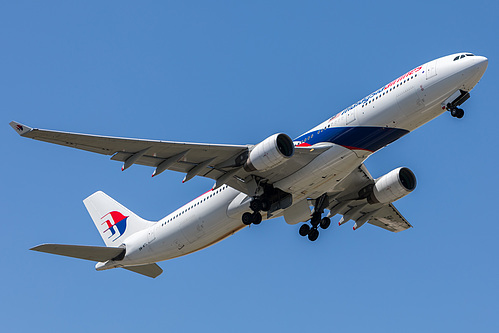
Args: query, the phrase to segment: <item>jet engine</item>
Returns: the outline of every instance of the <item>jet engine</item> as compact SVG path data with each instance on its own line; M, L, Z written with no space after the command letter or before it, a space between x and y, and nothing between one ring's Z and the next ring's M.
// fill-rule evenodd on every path
M253 148L249 153L248 157L244 165L244 169L249 172L254 171L265 171L276 167L284 162L294 154L294 145L292 140L287 134L279 133L269 137L255 146Z
M414 173L409 169L405 167L400 167L377 179L374 184L371 192L367 197L367 199L370 204L381 203L390 203L400 199L413 191L416 186L416 179Z

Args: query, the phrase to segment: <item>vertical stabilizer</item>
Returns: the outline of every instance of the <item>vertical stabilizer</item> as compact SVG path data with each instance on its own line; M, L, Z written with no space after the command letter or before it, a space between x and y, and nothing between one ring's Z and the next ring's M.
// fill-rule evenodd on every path
M154 222L148 221L141 218L125 207L101 191L99 191L84 199L83 201L94 223L106 245L115 247L120 245L124 239L137 232L154 225Z

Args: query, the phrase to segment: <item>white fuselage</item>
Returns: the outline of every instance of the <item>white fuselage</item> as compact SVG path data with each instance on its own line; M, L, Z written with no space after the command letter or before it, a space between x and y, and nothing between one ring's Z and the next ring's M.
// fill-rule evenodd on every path
M446 109L441 105L446 99L458 90L470 91L479 81L487 67L487 59L479 56L468 56L456 61L456 54L435 60L418 67L383 87L300 136L294 140L295 146L301 147L330 145L328 149L303 168L273 185L278 188L293 195L293 202L297 203L307 198L315 198L330 190L342 179L365 161L371 154L443 113ZM211 190L190 202L164 218L148 229L136 233L124 240L126 255L123 260L107 266L116 267L152 263L177 257L197 251L220 241L245 227L241 220L241 215L249 209L250 197L225 185L217 189ZM280 216L281 212L277 212L274 216Z

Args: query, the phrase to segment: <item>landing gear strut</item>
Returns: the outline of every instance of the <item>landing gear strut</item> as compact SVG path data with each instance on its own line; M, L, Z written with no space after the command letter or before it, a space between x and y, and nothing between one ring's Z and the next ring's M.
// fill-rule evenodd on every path
M464 115L464 110L458 107L459 106L463 104L466 100L470 98L470 96L469 92L460 89L460 90L455 92L448 100L453 100L445 104L445 108L450 112L452 116L457 118L459 119L463 117Z
M310 241L314 241L318 239L319 233L318 228L326 229L330 226L331 220L327 217L321 218L325 208L329 205L329 199L326 193L317 199L315 204L314 211L310 220L311 227L307 224L302 225L299 230L299 234L304 237L307 236Z

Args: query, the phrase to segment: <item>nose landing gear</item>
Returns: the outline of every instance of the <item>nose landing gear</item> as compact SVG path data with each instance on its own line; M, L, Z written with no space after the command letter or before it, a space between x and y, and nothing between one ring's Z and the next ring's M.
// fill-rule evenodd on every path
M464 115L464 110L455 106L454 106L449 103L447 105L447 110L449 110L452 116L456 118L461 119Z
M470 96L469 92L460 89L450 96L447 100L443 102L443 107L450 111L451 115L456 118L461 119L464 115L464 110L460 109L458 106L462 105Z

